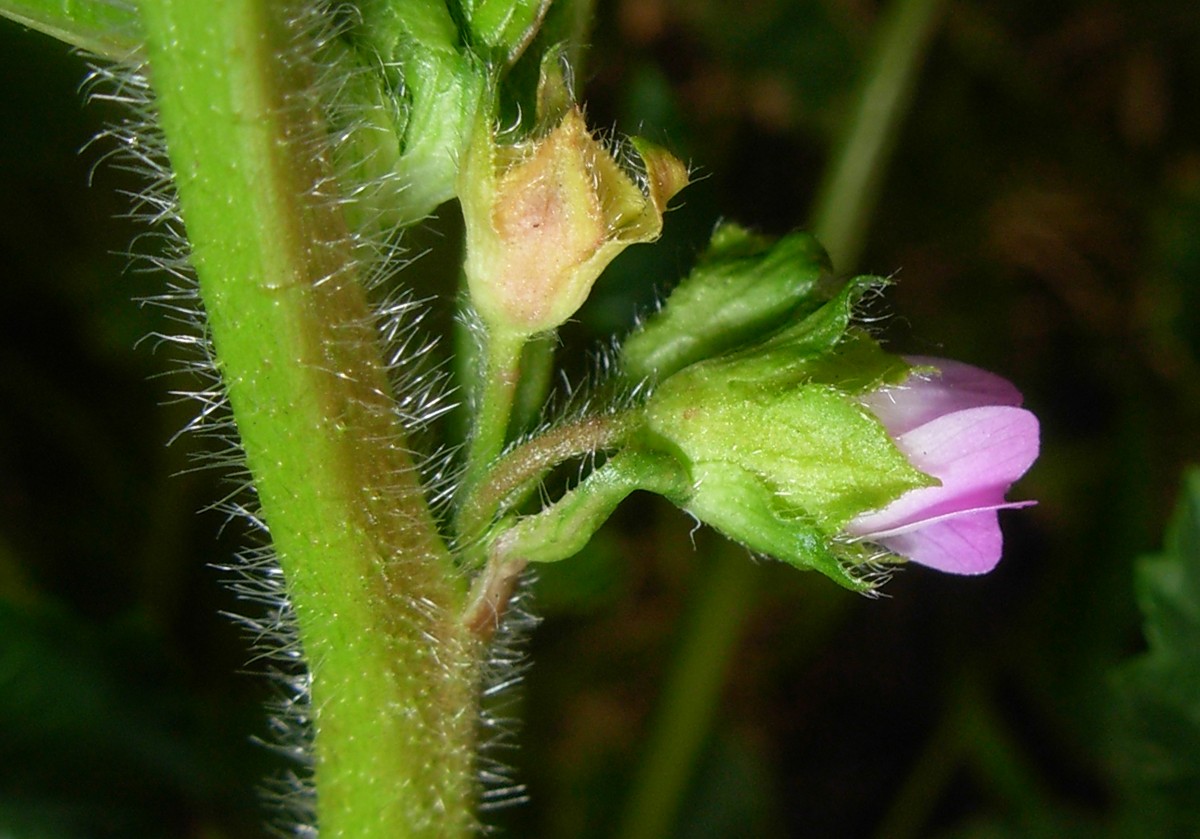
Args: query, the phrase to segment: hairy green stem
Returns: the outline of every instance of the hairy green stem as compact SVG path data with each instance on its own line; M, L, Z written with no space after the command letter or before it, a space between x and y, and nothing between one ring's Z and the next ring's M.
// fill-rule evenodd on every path
M213 342L255 486L287 583L311 677L318 815L322 837L466 836L472 829L475 647L456 622L465 593L433 523L397 421L363 290L357 280L351 241L335 196L329 196L330 164L323 142L325 128L309 88L311 80L294 5L276 0L144 0L141 9L152 80Z
M599 452L616 446L637 423L637 411L627 411L622 413L588 416L566 423L529 440L504 456L489 472L486 480L464 505L459 518L462 537L468 541L479 537L497 514L517 504L527 491L531 491L550 469L570 459Z
M521 363L521 376L515 396L510 428L515 435L523 434L535 425L543 413L555 371L555 352L558 341L557 335L552 333L533 337L523 349Z
M629 447L619 453L553 504L537 513L519 518L488 545L488 564L475 580L463 623L479 637L486 638L498 626L519 575L528 563L557 562L576 555L625 498L634 491L646 490L683 504L691 490L691 479L673 457Z
M535 514L522 517L494 541L491 547L492 557L501 560L519 559L529 562L557 562L576 555L624 499L635 490L646 490L684 504L691 489L690 478L672 457L629 447L619 453L552 505Z
M473 495L504 448L506 442L515 398L521 374L521 360L525 339L521 336L490 331L486 339L481 368L482 375L476 384L478 401L474 415L474 424L468 449L467 470L463 485L464 498L468 499Z
M872 53L859 88L857 107L846 124L837 155L829 168L813 210L812 228L840 271L850 271L857 260L879 193L879 185L911 100L915 82L945 0L893 0L880 23ZM693 596L692 614L696 617L676 652L677 660L644 752L641 770L622 819L623 837L651 838L671 835L672 823L665 814L676 814L718 703L725 667L692 666L688 663L706 656L710 648L719 652L734 645L753 602L753 586L723 586L714 581L737 577L732 565L748 563L738 551L719 551ZM686 696L687 724L696 730L684 732L667 703Z

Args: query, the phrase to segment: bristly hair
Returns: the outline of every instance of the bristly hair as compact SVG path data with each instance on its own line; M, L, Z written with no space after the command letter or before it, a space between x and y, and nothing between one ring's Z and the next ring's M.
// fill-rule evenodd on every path
M526 786L519 782L505 756L515 749L521 718L514 712L520 698L517 692L529 667L527 642L538 622L529 608L535 576L528 570L523 575L509 603L505 614L490 644L483 671L478 732L477 772L480 789L480 809L483 814L527 802ZM490 828L485 823L482 830L489 832Z
M85 85L89 98L122 105L125 116L95 140L105 148L98 161L137 173L147 186L132 198L131 212L149 227L131 246L132 269L158 272L167 280L163 292L139 302L161 309L166 327L148 337L155 348L167 347L193 383L189 389L171 391L170 398L195 402L197 415L175 436L196 435L206 440L201 452L190 456L196 469L218 469L229 480L230 491L210 506L225 513L227 526L239 523L248 546L231 562L217 565L242 607L232 618L247 632L251 656L248 668L267 677L277 687L262 741L286 760L280 776L264 782L262 792L272 811L272 831L279 836L315 838L310 680L288 591L249 475L207 329L166 151L144 65L97 65ZM375 72L377 68L350 68L328 57L330 47L358 22L353 5L313 2L288 22L296 48L286 60L303 63L313 86L294 107L318 106L334 130L296 141L338 163L333 179L314 185L311 196L338 204L355 221L348 235L353 269L375 299L372 322L393 396L392 407L434 505L450 497L453 477L449 452L436 450L430 429L454 406L446 367L436 361L435 341L421 325L425 303L394 287L393 279L411 260L383 203L397 189L395 172L362 177L372 169L361 160L348 172L355 132L379 130L343 92L354 82L353 74ZM519 641L534 623L525 611L515 607L501 629L486 664L481 730L486 752L478 760L482 800L486 808L521 800L523 794L497 753L511 744L512 723L505 721L498 698L519 680L524 667ZM406 604L411 613L429 608L428 604Z
M209 506L226 514L224 527L240 521L248 545L231 563L215 565L244 609L229 616L246 631L252 658L248 666L275 685L275 696L269 701L266 733L258 739L287 760L279 777L264 780L261 792L271 811L270 831L278 836L315 837L308 676L285 583L260 514L208 333L169 165L164 138L159 128L152 93L144 64L96 64L84 85L88 99L122 105L123 118L91 142L107 147L94 165L108 164L141 177L146 186L132 197L131 215L149 227L133 241L129 257L132 270L153 272L165 278L165 290L137 302L160 309L167 328L146 337L155 351L166 347L192 384L190 388L168 392L172 400L194 402L197 414L169 440L172 445L186 434L203 440L188 456L193 469L218 469L230 485L229 493Z

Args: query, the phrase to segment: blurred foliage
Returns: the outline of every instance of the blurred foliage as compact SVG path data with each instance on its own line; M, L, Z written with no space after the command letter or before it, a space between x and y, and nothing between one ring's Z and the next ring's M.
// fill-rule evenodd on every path
M1164 640L1196 627L1163 623L1198 607L1153 570L1142 571L1139 591L1149 609L1151 653L1111 675L1143 646L1133 584L1134 557L1157 550L1186 464L1200 461L1200 203L1200 14L1191 0L966 0L948 5L890 168L860 269L897 276L880 329L897 350L957 356L1011 377L1043 421L1043 457L1017 490L1041 505L1006 518L1006 558L991 576L961 580L913 568L890 583L887 599L867 601L777 564L761 563L719 708L672 836L840 837L1150 835L1152 813L1174 820L1175 835L1197 835L1200 819L1138 773L1149 755L1197 742L1179 719L1196 701L1195 648ZM216 474L191 470L198 440L167 442L190 414L169 395L189 384L145 335L170 329L161 313L129 301L155 293L163 278L130 270L122 253L143 229L123 216L138 178L102 164L83 144L118 114L79 102L85 64L49 40L6 24L0 31L0 265L0 835L19 837L261 837L261 809L251 791L276 758L250 740L265 733L265 683L247 674L248 644L220 610L239 610L211 564L227 562L239 539L203 508L229 491ZM720 216L778 235L803 225L866 53L880 6L871 0L611 0L601 4L583 79L591 122L665 141L701 175L669 217L662 245L628 250L566 333L559 357L575 375L588 369L587 350L683 275ZM607 836L618 822L688 602L716 540L667 507L635 498L580 558L541 570L533 607L544 619L527 642L534 666L512 709L524 722L513 762L532 802L489 816L511 836ZM404 278L444 288L452 247L417 262ZM1182 558L1195 525L1180 521L1163 556Z
M1200 470L1191 472L1167 536L1164 554L1140 560L1136 576L1138 600L1145 617L1145 632L1150 650L1119 670L1118 694L1122 716L1114 751L1117 765L1129 787L1137 815L1130 826L1160 836L1187 836L1196 834L1196 802L1200 800Z

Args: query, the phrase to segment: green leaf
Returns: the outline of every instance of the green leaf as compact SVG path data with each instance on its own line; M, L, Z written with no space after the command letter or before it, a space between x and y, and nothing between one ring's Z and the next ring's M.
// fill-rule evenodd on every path
M1187 476L1181 500L1167 533L1163 554L1142 559L1136 569L1135 584L1139 606L1145 617L1144 631L1150 649L1118 671L1119 712L1125 725L1117 740L1117 759L1133 800L1131 812L1146 836L1195 836L1195 805L1200 799L1200 470L1194 470Z
M100 0L0 0L0 16L9 18L73 46L106 58L117 60L128 58L140 47L135 4Z

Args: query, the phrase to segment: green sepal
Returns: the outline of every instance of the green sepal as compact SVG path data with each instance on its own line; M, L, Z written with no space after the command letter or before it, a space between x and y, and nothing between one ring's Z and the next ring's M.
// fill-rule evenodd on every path
M547 50L542 57L536 91L535 124L536 133L550 132L576 103L576 100L569 75L569 67L566 63L565 45L559 44Z
M654 398L659 399L679 388L689 387L697 380L710 381L719 391L722 382L779 391L812 382L834 385L843 392L857 394L888 384L899 384L909 372L909 366L901 359L883 352L871 337L851 324L862 296L881 285L878 277L862 276L848 281L832 298L793 325L787 326L755 344L693 364L665 379Z
M422 219L456 194L457 167L466 147L477 114L491 92L489 68L462 43L458 27L445 3L440 0L361 0L356 6L360 23L349 31L348 40L357 49L362 64L376 69L383 101L357 103L360 107L387 106L394 122L392 129L398 141L399 157L394 161L392 222L406 225Z
M770 240L729 222L718 227L695 268L671 293L664 306L641 325L625 342L621 352L622 369L634 379L663 379L694 362L730 351L814 310L820 304L830 269L829 259L817 240L805 233L793 233L772 244Z
M399 132L401 104L390 95L383 76L364 64L356 51L337 40L331 40L322 47L321 61L348 69L339 91L340 107L328 108L329 134L344 138L332 147L341 195L354 197L341 205L349 229L361 233L372 232L413 221L407 186L395 173L402 170L402 138Z
M880 282L875 278L861 277L849 282L831 299L797 323L781 329L759 343L688 366L662 381L647 401L640 445L671 453L692 477L694 489L685 509L737 541L800 567L811 567L854 589L866 585L847 569L864 558L840 534L857 515L883 508L909 490L937 483L911 465L879 421L860 401L861 394L903 381L911 369L902 359L885 353L867 333L851 324L860 298Z
M688 183L686 166L663 150L643 141L634 145L642 161L641 179L626 171L605 145L588 130L581 108L571 105L550 129L514 143L501 143L489 112L481 112L460 169L458 194L465 224L466 252L464 270L473 307L493 333L525 339L557 328L579 309L607 264L629 245L655 240L661 232L667 201ZM549 118L563 103L554 83L544 84L540 119Z
M480 105L491 92L485 69L467 56L460 61L447 60L413 68L410 75L417 78L417 82L405 80L412 95L403 118L403 152L396 168L400 183L400 191L407 221L417 221L432 213L438 206L456 196L460 161L464 155Z
M867 294L879 290L887 281L879 277L864 275L847 280L831 298L801 319L777 331L758 344L738 353L738 357L752 356L762 358L770 356L772 363L783 364L781 369L790 366L789 359L805 359L831 353L842 341L844 336L852 330L852 324L862 300ZM907 368L899 359L892 359L892 364Z
M511 65L518 59L537 33L542 21L553 0L462 0L461 7L472 35L476 42L499 52L506 65Z
M872 586L868 575L854 573L854 564L837 550L835 544L817 524L781 501L780 496L757 475L732 463L710 462L700 467L695 475L698 487L710 489L697 492L685 507L687 511L719 532L755 552L767 555L802 570L815 569L849 590L868 591Z
M852 378L853 383L890 381L899 365L862 334L848 338L834 355L794 360L787 371L775 371L768 358L698 363L665 382L647 404L647 431L665 447L676 452L696 477L698 495L717 489L703 477L713 464L731 464L759 476L790 509L816 523L829 537L837 534L851 519L869 510L880 509L906 491L931 484L931 479L911 466L879 422L848 390L841 387L841 376Z

